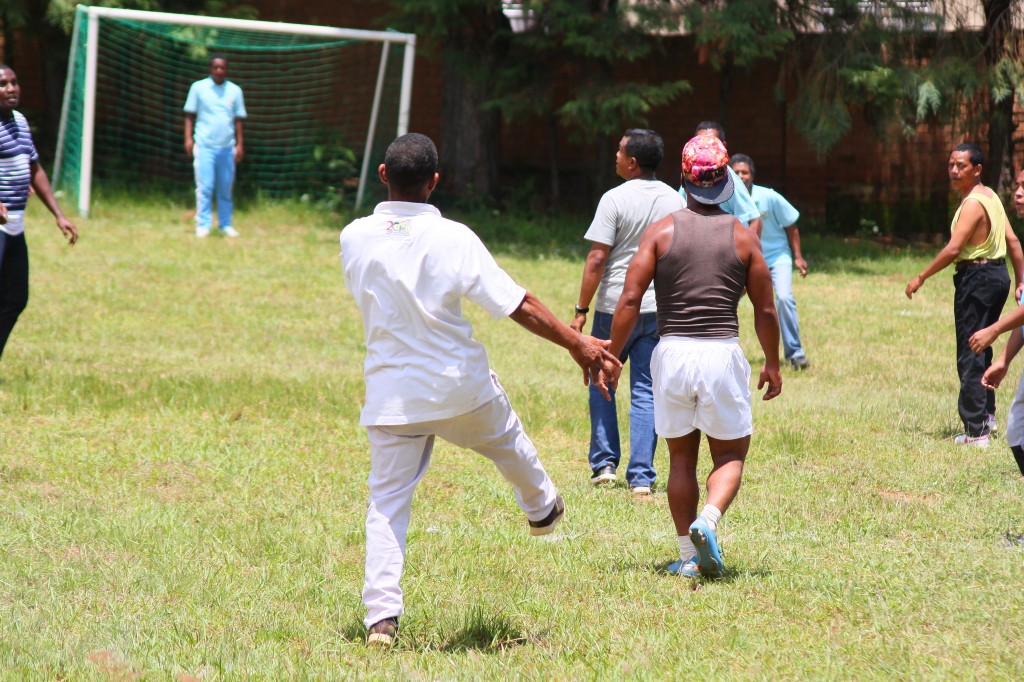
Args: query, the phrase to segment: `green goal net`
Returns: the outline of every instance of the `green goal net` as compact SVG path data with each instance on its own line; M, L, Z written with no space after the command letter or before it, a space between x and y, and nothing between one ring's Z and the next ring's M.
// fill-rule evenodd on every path
M379 196L378 183L370 181L389 141L407 127L414 35L190 16L78 6L54 175L58 188L77 197L80 212L87 215L92 191L140 191L148 189L186 198L193 188L193 169L183 147L183 106L191 83L207 76L209 59L214 54L228 58L230 80L242 87L248 116L244 123L245 158L236 175L237 196L291 197L351 204L365 192L368 200Z

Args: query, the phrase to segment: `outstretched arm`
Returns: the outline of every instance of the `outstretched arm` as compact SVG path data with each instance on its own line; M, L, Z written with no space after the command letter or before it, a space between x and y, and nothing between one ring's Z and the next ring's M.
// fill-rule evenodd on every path
M1024 322L1024 306L1018 306L1012 311L991 325L976 332L969 338L968 343L974 353L981 353L995 342L1000 335L1015 328L1019 329Z
M942 270L954 261L974 231L987 217L980 203L976 201L968 201L963 204L959 218L949 241L924 271L909 281L905 291L906 296L910 299L913 295L923 284L926 279Z
M574 361L582 368L584 384L593 383L607 400L611 398L603 376L616 376L621 364L618 359L607 351L608 342L581 335L563 323L532 293L527 292L518 308L509 317L531 332L568 350Z
M35 191L49 211L54 215L58 227L72 247L78 241L78 232L74 225L66 218L58 204L53 192L46 173L38 162L32 162L30 166L31 184Z
M1024 345L1024 333L1019 325L1011 334L1010 339L1000 355L985 372L981 380L982 385L991 390L997 389L1006 374L1010 364Z

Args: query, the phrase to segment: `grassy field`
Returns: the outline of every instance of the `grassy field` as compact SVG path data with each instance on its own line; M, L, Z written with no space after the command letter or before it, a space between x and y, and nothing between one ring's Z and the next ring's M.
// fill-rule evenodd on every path
M189 214L180 204L107 199L81 225L82 241L70 250L37 202L28 218L33 296L0 364L0 678L49 680L358 678L467 679L1021 679L1024 675L1024 550L1011 541L1024 533L1023 481L1002 438L986 451L957 449L956 381L949 272L930 280L912 303L903 296L904 283L931 257L806 236L812 275L795 285L811 371L784 374L783 396L754 406L755 432L744 487L720 529L730 574L720 582L690 582L660 572L678 553L664 493L635 502L624 487L594 491L588 482L586 393L566 353L467 304L467 312L570 509L556 536L533 540L509 490L489 462L441 443L415 502L404 586L408 603L399 648L384 652L364 648L360 595L368 453L359 420L363 340L357 311L343 284L337 253L338 220L297 206L252 206L237 217L242 239L193 239ZM570 234L582 234L587 224L512 221L488 215L480 231L508 270L566 320L576 299L583 251ZM745 303L742 342L752 366L762 362ZM1019 375L1019 365L999 393L1002 423ZM662 443L656 462L663 485L668 468Z

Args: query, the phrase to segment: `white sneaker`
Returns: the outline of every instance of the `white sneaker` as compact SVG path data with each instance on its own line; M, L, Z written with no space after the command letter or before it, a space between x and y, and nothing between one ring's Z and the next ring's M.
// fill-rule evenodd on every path
M195 231L195 236L198 238L207 238L210 232L209 228L203 228L197 227Z
M222 234L227 237L232 238L236 238L240 236L238 232L231 226L228 226L221 229Z
M965 446L987 448L990 444L990 435L985 435L977 437L970 437L966 434L961 434L955 437L954 442L955 444Z
M990 434L995 433L998 427L998 423L995 414L987 414L987 420Z
M635 496L648 496L652 495L652 488L649 486L632 486L630 489L632 494Z

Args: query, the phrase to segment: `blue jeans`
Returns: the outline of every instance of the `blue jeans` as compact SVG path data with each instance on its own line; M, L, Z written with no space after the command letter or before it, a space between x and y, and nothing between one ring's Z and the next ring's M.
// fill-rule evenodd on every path
M212 223L212 204L215 193L219 225L221 230L233 226L232 221L233 206L232 193L235 174L234 147L216 148L204 148L198 145L194 146L194 159L193 163L196 187L196 228L210 230Z
M619 360L630 363L630 459L626 474L627 483L631 486L653 486L657 477L653 464L657 439L654 424L653 382L651 372L651 358L658 341L656 313L640 314L637 324L623 349ZM592 470L596 471L606 466L618 467L621 457L620 441L614 391L611 391L612 401L606 400L597 389L591 386L589 398L591 429L589 460ZM600 339L610 339L612 314L595 311L591 335Z
M800 338L798 318L795 300L792 292L793 270L793 262L790 255L786 254L777 257L768 263L771 275L774 290L784 354L784 359L789 360L805 356Z

